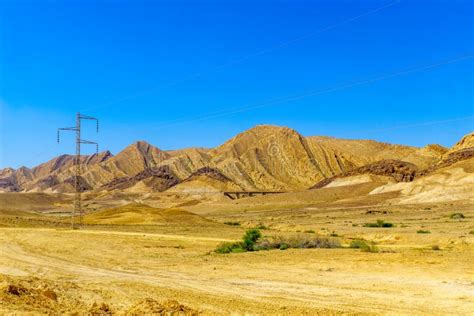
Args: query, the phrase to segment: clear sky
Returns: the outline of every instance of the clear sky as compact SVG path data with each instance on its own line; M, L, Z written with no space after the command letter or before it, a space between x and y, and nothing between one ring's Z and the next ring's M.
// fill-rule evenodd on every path
M0 167L33 166L60 154L74 152L73 135L64 137L64 143L56 145L56 128L74 125L74 114L79 111L101 119L101 133L86 132L84 138L99 141L102 148L116 153L135 140L145 140L162 149L172 149L192 146L209 147L219 145L236 134L257 124L272 124L292 127L304 135L325 135L348 138L366 138L418 146L434 143L450 146L463 135L474 130L474 1L379 0L363 1L163 1L42 1L0 0ZM84 123L91 132L94 126ZM267 102L282 97L279 102Z

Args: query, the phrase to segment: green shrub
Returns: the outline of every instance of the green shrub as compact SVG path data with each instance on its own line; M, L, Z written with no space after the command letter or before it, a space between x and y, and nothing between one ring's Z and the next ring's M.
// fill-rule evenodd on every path
M313 230L306 230L305 233L315 233L315 231Z
M465 217L463 213L452 213L450 216L451 219L464 219Z
M289 248L289 245L288 245L284 243L280 245L279 248L281 250L285 250Z
M228 221L223 223L226 225L235 226L239 226L241 225L240 222L236 222Z
M367 227L380 227L387 228L394 227L396 226L392 223L386 222L382 220L378 220L374 223L366 223L362 226Z
M338 237L339 235L334 231L329 235L332 237Z
M215 250L216 253L224 254L227 253L237 253L249 251L254 251L254 246L257 240L261 238L261 234L259 230L254 228L247 230L243 238L242 242L225 242L220 244ZM264 250L263 249L258 250Z
M352 240L349 247L351 248L360 249L368 247L368 245L366 241L359 239L354 239L356 240Z
M470 234L474 234L474 230L472 230L468 233Z
M216 253L225 254L225 253L238 252L243 252L246 250L242 247L242 243L238 242L230 243L232 242L223 242L225 243L221 243L215 250Z
M379 252L378 248L372 243L368 243L364 240L358 239L354 240L352 240L349 247L352 248L357 249L361 249L361 251L375 253Z
M429 234L432 232L428 230L417 230L417 233L420 234Z
M438 245L434 245L430 248L433 250L438 251L442 249L438 246Z
M258 229L254 228L246 231L245 235L243 237L243 245L246 250L251 251L253 250L253 247L254 245L257 241L262 236L260 231Z
M235 253L239 253L246 252L246 249L243 248L239 246L237 247L232 248L232 251L230 252Z

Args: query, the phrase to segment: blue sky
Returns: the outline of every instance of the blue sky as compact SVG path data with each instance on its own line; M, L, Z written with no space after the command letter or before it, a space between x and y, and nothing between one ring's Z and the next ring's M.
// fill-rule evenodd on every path
M101 132L95 136L93 125L87 126L84 138L100 141L101 148L116 153L135 140L145 140L165 150L193 146L212 147L257 124L288 125L304 135L327 135L346 138L366 138L418 146L434 143L450 146L462 136L474 129L474 10L472 1L214 1L19 1L0 1L0 167L33 166L60 154L74 152L73 135L64 136L64 143L56 145L56 127L72 126L77 110L101 119ZM253 108L272 99L294 95L300 97ZM366 80L375 77L381 79L372 82ZM210 115L220 110L224 115ZM316 89L323 92L311 95Z

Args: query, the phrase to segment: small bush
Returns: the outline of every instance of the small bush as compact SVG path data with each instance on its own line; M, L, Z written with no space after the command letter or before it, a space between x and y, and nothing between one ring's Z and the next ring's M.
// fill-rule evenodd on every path
M450 216L451 219L464 219L465 217L463 213L452 213Z
M420 234L429 234L432 232L428 230L417 230L417 233Z
M257 240L262 236L260 231L258 229L255 228L247 230L243 238L243 247L249 251L253 250L253 247Z
M246 249L243 248L239 246L237 247L232 248L231 252L234 253L241 253L246 252Z
M263 224L260 224L254 228L258 229L265 230L269 228Z
M338 237L339 235L334 231L329 235L332 237Z
M226 225L235 226L239 226L241 225L240 222L236 222L228 221L223 223Z
M280 245L279 249L281 250L285 250L289 248L290 247L286 244L284 243Z
M382 220L378 220L374 223L366 223L362 226L367 227L380 227L387 228L394 227L396 226L392 223L386 222Z
M306 230L305 233L313 233L314 235L315 231L313 230Z
M244 248L243 250L242 244L238 242L234 243L226 242L225 243L221 243L215 250L216 253L225 254L225 253L238 252L242 252L246 250Z
M366 241L358 239L354 239L356 240L352 240L349 247L351 248L360 249L367 247L368 247L368 245Z
M242 242L229 242L221 243L215 250L216 253L222 253L220 254L229 253L237 253L249 251L252 251L255 243L261 236L261 232L257 229L248 229L245 234Z
M348 247L356 249L361 249L361 251L375 253L379 252L378 248L372 243L368 243L365 241L360 239L356 239L356 240L351 241L350 246Z
M438 246L438 245L434 245L430 248L433 250L438 251L442 249Z
M472 230L468 233L470 234L474 234L474 230Z

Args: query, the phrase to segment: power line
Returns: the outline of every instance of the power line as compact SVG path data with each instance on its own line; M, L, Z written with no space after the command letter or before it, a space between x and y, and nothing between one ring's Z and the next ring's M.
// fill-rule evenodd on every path
M109 106L140 97L149 93L174 86L189 81L196 79L205 75L233 65L241 63L251 58L259 56L286 47L290 45L310 38L323 33L353 22L365 17L369 16L389 8L401 2L401 0L396 0L358 15L349 18L331 25L322 28L312 32L292 39L256 52L249 54L214 67L208 69L202 72L197 72L181 79L174 80L167 83L163 84L144 90L98 105L82 109L81 111L89 111Z
M171 123L159 125L154 127L156 129L193 122L201 121L221 117L244 112L269 106L295 101L306 98L343 90L358 86L369 84L399 76L431 69L446 65L468 60L474 58L474 54L470 54L438 62L429 65L413 66L389 73L383 74L360 80L341 83L332 87L320 89L312 90L302 94L293 95L274 98L258 103L253 103L234 108L209 113L205 115L193 118L184 118L168 121Z
M353 132L367 132L388 131L401 129L417 127L443 124L456 122L468 120L474 120L474 116L464 116L466 117L461 117L457 118L425 122L417 123L402 125L395 126L384 128L365 130L357 130Z

